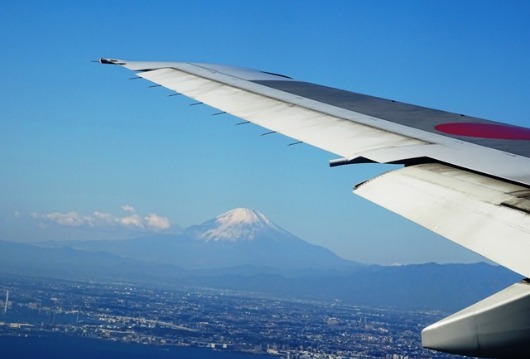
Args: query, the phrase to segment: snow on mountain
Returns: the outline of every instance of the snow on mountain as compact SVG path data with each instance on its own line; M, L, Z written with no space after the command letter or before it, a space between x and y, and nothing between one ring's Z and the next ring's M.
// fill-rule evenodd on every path
M264 215L257 211L245 208L236 208L220 215L213 219L198 226L194 226L190 228L195 234L195 238L203 240L206 242L213 241L227 241L231 242L246 241L251 241L264 234L274 232L279 232L283 234L287 234L287 232L272 222Z

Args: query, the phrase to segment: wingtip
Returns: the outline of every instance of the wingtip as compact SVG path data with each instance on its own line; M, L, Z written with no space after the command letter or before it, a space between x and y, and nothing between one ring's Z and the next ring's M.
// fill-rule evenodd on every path
M100 58L99 61L102 64L122 65L126 64L125 63L124 61L115 59Z

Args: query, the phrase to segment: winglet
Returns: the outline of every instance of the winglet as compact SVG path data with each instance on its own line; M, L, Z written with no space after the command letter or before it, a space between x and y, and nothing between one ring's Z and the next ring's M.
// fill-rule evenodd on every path
M99 61L102 64L107 64L120 65L124 65L125 63L124 61L115 59L110 59L100 58Z

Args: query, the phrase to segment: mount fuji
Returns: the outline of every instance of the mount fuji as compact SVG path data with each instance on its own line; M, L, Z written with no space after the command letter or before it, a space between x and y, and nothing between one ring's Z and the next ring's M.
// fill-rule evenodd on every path
M198 225L192 226L185 230L183 234L207 242L243 242L264 240L277 242L284 240L289 240L288 237L295 237L271 221L264 215L257 211L245 208L236 208L220 215L215 218Z
M245 267L276 269L318 270L325 269L342 269L359 266L358 263L341 258L329 250L309 243L295 236L274 223L259 211L243 208L236 208L203 223L186 228L183 232L177 235L160 235L123 240L68 242L68 246L79 250L102 251L128 258L137 259L150 263L174 265L188 270ZM65 242L54 242L63 246Z

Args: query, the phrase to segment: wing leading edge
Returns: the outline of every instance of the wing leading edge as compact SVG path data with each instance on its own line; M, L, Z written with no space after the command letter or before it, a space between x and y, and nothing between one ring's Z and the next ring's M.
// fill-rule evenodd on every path
M397 102L294 80L283 75L227 66L190 63L136 62L101 58L100 63L120 65L136 72L138 76L258 125L338 155L335 165L364 162L393 163L406 164L405 168L390 172L358 185L354 192L502 265L530 278L530 263L527 259L530 247L530 129ZM447 350L445 346L436 344L437 333L447 331L446 324L428 328L427 346L436 349ZM489 355L472 345L460 351L469 355ZM526 335L530 330L519 330L523 342L528 341ZM518 310L530 310L530 300L527 308L518 304ZM502 340L495 352L502 352ZM491 310L486 313L505 313ZM461 342L456 348L465 346ZM526 349L530 354L530 343Z

